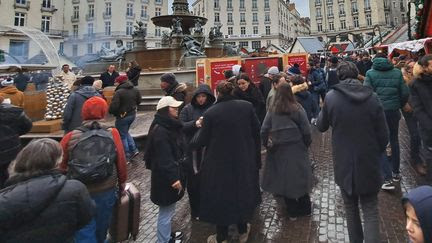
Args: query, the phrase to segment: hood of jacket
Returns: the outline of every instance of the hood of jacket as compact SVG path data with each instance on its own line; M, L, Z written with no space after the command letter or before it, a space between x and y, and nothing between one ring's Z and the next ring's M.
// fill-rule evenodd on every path
M309 89L307 88L309 88L307 83L305 82L303 83L298 85L294 85L292 86L292 90L293 94L294 94L304 91Z
M66 182L66 177L59 172L55 171L51 171L44 174L40 174L32 177L11 177L7 183L8 186L0 191L0 228L9 229L15 228L25 223L27 224L35 219L45 209L54 201Z
M99 92L92 86L81 86L74 92L80 95L85 97L87 99L94 96L99 95Z
M355 103L358 103L363 102L370 98L373 94L373 92L372 88L368 87L362 85L359 80L355 79L348 79L340 81L340 83L332 87L335 91L340 93L345 96L351 101Z
M1 92L7 94L12 95L17 93L20 92L14 85L10 85L12 86L6 86L0 89Z
M394 65L387 59L385 58L375 58L373 61L373 69L379 71L388 71L394 69Z
M174 95L172 94L177 93L181 92L186 91L187 87L188 86L184 83L181 83L175 82L170 86L165 90L165 91L167 95Z
M215 102L216 98L215 97L211 91L209 86L207 85L199 85L198 87L193 94L192 101L191 99L191 104L195 107L199 107L198 103L196 102L196 98L198 95L203 93L207 95L207 101L204 107L207 107Z
M432 186L420 186L410 191L403 197L402 202L404 204L409 201L415 210L416 214L421 226L423 233L424 238L424 242L432 242Z
M122 89L130 89L134 88L134 85L129 81L122 83L117 86L115 90L116 91Z

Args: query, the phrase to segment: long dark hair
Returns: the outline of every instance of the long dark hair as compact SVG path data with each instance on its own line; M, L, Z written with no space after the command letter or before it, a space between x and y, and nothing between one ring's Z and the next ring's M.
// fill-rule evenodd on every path
M296 100L292 91L291 86L287 83L285 83L280 85L276 91L275 98L275 99L272 106L270 107L270 111L271 111L278 114L283 114L290 115L295 112L299 110L299 105Z

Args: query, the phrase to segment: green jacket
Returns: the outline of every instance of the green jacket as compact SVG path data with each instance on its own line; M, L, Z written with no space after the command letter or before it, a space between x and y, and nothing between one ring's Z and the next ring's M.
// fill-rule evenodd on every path
M398 110L404 106L408 100L409 96L409 90L404 82L402 74L400 70L395 68L388 59L384 58L374 58L372 69L367 72L364 84L366 86L372 87L374 91L377 95L381 102L383 106L384 110Z

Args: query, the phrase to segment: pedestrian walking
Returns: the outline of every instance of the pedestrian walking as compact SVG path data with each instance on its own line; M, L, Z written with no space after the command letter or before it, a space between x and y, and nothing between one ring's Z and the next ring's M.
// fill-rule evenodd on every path
M134 140L130 134L129 130L136 117L137 109L138 106L141 102L141 95L138 89L135 88L131 82L129 82L127 76L120 76L115 80L118 85L115 90L115 93L109 108L109 113L116 117L115 125L119 132L120 133L126 155L128 160L131 160L139 154L139 152L137 148Z
M274 75L271 81L272 81L272 88L269 93L267 97L266 104L266 111L268 111L272 105L273 103L275 94L277 89L281 84L286 83L287 83L287 81L285 77L279 74L278 75Z
M184 194L184 182L183 163L185 163L186 147L184 136L182 132L182 123L178 118L178 110L182 103L181 101L176 101L172 96L165 96L157 103L157 112L150 128L144 159L146 163L146 167L151 170L151 190L150 197L151 201L159 207L157 226L157 243L181 242L182 232L177 232L171 233L171 222L175 212L176 202L180 200Z
M312 142L310 125L305 111L296 100L289 84L282 84L276 91L275 101L266 116L261 129L261 135L263 144L267 149L267 156L263 176L262 187L264 190L274 194L283 196L285 201L290 219L294 220L298 217L309 215L311 214L311 203L309 195L312 187L312 171L308 153L308 148Z
M69 89L71 89L73 85L76 80L77 79L75 74L70 70L70 66L68 64L64 64L62 67L62 70L59 75L56 76L61 80L61 81L67 85Z
M94 78L90 76L86 76L81 79L80 84L76 90L70 94L67 100L63 115L63 122L62 127L66 134L71 131L80 126L82 122L81 112L84 102L88 99L94 96L100 96L100 94L96 91L94 87L92 87L94 80Z
M69 178L80 180L86 185L92 199L96 205L95 215L88 224L75 234L75 242L93 242L102 243L106 241L107 231L111 222L113 208L117 200L118 195L124 191L127 178L126 160L119 132L116 128L109 128L102 123L108 110L108 106L105 100L100 97L92 97L85 101L82 107L82 115L83 121L81 126L66 134L61 141L61 145L63 150L63 158L59 168L68 175Z
M264 119L265 115L265 104L264 99L260 91L250 79L248 75L246 74L241 74L239 78L237 80L237 86L234 90L234 96L238 98L239 99L244 100L250 102L253 106L256 114L261 124Z
M21 144L19 136L25 134L30 131L32 127L32 123L30 119L26 116L23 109L19 107L14 106L10 104L3 103L4 99L1 95L0 98L0 165L0 190L4 185L9 176L8 172L8 168L10 164L15 158L21 148Z
M388 140L388 131L382 106L371 88L363 86L358 79L358 70L355 64L343 61L339 65L338 70L340 82L327 94L323 107L318 118L317 125L318 131L325 132L332 126L333 157L336 183L340 188L345 207L350 242L380 242L378 203L377 195L380 189L382 182L380 164L381 157L384 153ZM364 227L362 227L359 208L363 209Z
M11 168L12 173L6 188L0 191L0 242L32 242L39 243L52 242L56 243L73 242L75 232L87 224L94 214L94 205L85 186L80 181L68 179L56 169L63 153L60 144L52 139L44 138L31 141L18 155Z
M11 77L1 81L0 84L0 94L5 100L8 99L11 104L19 107L24 108L24 96L23 92L19 91L14 85L14 81Z
M416 77L411 87L411 95L410 104L414 110L414 115L418 121L420 135L422 139L422 146L421 153L422 153L427 166L427 176L429 180L432 180L432 55L426 55L414 66L414 76Z
M104 88L110 86L114 86L114 85L116 78L120 76L120 75L116 70L116 69L115 65L109 65L107 71L101 74L99 79L102 80L103 84L102 88Z
M420 186L410 191L402 198L402 202L406 217L406 229L411 243L427 243L432 242L432 214L429 212L432 212L432 186Z
M200 220L216 225L216 234L209 236L207 242L211 243L222 242L227 242L229 225L236 224L240 235L239 242L243 243L247 242L250 228L247 223L252 219L255 210L261 200L258 172L261 166L260 159L261 155L260 150L261 145L259 132L260 128L259 121L250 102L236 99L233 95L234 84L223 81L217 85L217 102L204 113L203 124L193 143L193 147L206 147L206 152L203 164L200 171L201 176L200 205Z
M134 60L129 63L129 66L127 72L127 76L130 81L134 86L138 86L139 76L140 78L141 70L142 70L138 63Z
M367 71L368 71L373 68L372 67L373 63L372 62L368 51L364 51L360 57L362 59L356 62L356 65L359 71L359 74L364 78L366 75Z
M178 101L180 101L185 102L185 101L187 94L186 90L188 86L184 83L180 83L176 80L176 76L172 73L164 73L160 78L161 81L160 86L163 91L164 91L166 96L171 96L177 100ZM181 107L179 108L180 112L181 110L185 104L183 103Z
M308 86L305 81L305 80L302 76L296 75L298 76L293 77L291 81L293 85L292 88L292 92L294 93L296 101L302 106L305 111L307 115L308 121L310 121L311 122L314 117L314 114L317 114L319 109L314 101L312 95L308 90Z
M311 93L318 108L319 106L320 108L320 98L324 101L325 96L327 91L327 85L325 81L325 76L322 71L321 73L320 67L320 63L316 63L312 62L309 64L311 68L308 75L308 80L311 84ZM319 108L318 111L314 116L314 117L318 117Z
M393 64L386 58L380 57L374 59L372 69L367 72L364 85L372 88L377 95L383 106L386 118L387 125L389 129L391 150L391 154L390 158L392 166L393 178L393 182L397 182L401 180L400 171L400 163L399 132L399 122L401 117L400 110L407 103L409 95L408 87L405 84L403 79L402 72L398 69L394 68ZM391 182L384 182L387 184Z
M279 74L279 70L277 66L273 66L268 69L266 74L264 75L263 76L260 83L259 88L265 101L267 101L267 99L268 95L272 88L272 80L275 75Z

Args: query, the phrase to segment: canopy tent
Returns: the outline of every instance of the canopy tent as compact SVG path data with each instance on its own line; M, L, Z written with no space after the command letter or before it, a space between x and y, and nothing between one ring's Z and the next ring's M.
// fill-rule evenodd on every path
M391 55L394 50L399 50L413 52L417 52L423 49L424 47L426 53L430 52L429 51L427 47L426 49L425 47L431 43L432 43L432 38L426 38L424 39L415 40L411 41L407 41L398 43L390 44L386 47L388 47L388 55Z

